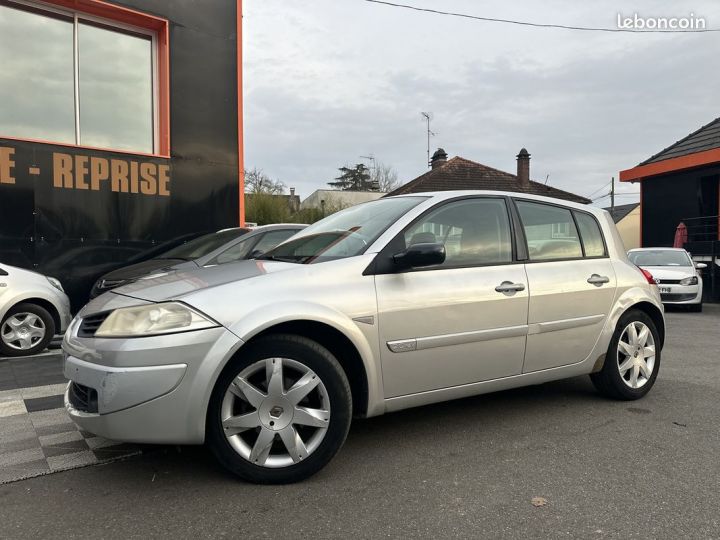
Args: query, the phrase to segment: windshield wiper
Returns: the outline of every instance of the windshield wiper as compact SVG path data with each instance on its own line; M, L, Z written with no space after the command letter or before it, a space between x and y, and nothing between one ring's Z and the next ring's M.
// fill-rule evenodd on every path
M270 255L262 255L264 256L257 257L256 260L267 260L279 262L298 263L300 260L296 259L285 257Z

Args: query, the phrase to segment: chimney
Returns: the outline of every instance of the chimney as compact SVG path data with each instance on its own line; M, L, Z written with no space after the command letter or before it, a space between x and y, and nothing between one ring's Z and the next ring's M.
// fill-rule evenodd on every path
M295 194L295 188L293 187L290 188L290 194L292 198Z
M526 149L522 148L517 156L517 176L519 185L524 186L529 186L530 178L529 169L530 155Z
M447 162L447 153L442 148L438 148L433 155L430 162L432 170L443 165Z

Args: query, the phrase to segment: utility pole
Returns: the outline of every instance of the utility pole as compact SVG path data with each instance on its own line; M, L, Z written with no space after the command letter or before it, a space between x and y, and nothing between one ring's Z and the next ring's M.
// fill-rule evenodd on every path
M614 175L611 180L611 193L610 191L611 199L611 211L614 211L615 205L615 180Z
M430 128L430 123L432 119L432 112L421 112L421 116L423 117L426 122L427 126L427 165L429 169L431 167L430 158L430 137L435 135Z

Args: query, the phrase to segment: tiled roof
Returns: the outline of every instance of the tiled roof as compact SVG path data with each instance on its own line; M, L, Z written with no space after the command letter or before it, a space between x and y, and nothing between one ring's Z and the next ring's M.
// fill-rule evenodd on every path
M630 203L632 204L617 205L613 208L609 207L605 208L611 215L615 223L619 222L637 207L638 207L640 203Z
M643 165L699 152L716 148L720 148L720 117L716 119L671 145L660 152L652 156L639 165Z
M433 169L391 192L387 196L433 191L462 190L492 190L516 192L553 197L579 203L590 204L590 200L575 194L536 182L532 181L526 186L520 185L517 176L461 157L454 157L443 164Z

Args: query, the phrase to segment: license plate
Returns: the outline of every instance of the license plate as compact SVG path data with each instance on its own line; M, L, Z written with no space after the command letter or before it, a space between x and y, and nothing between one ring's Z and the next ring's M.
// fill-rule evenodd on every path
M669 293L671 293L671 288L669 287L660 287L660 293L664 294Z

